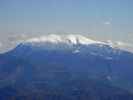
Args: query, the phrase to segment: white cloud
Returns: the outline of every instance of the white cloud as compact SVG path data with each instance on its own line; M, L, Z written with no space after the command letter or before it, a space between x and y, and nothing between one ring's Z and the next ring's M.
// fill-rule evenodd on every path
M110 25L112 23L109 21L104 22L105 25Z
M122 47L133 47L133 45L132 44L119 41L115 41L117 42L115 44Z
M128 43L120 41L114 41L108 40L107 43L108 44L113 47L117 47L121 49L126 50L132 52L133 52L133 45L130 43Z
M118 41L117 43L118 47L120 47L122 49L127 50L133 52L133 45L130 43L125 43Z
M109 19L105 20L103 24L106 25L110 25L112 22L112 18L107 18Z

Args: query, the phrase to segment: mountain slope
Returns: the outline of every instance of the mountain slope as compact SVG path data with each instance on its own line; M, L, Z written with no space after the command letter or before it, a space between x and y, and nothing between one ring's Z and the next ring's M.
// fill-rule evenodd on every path
M57 91L59 97L68 100L67 96L71 100L77 100L78 96L82 96L80 100L87 100L91 98L91 100L126 100L132 100L132 94L124 90L126 89L133 90L133 80L132 76L133 66L133 54L115 47L115 48L111 45L103 42L95 41L79 35L71 35L65 36L51 35L40 38L37 38L28 40L23 43L19 44L15 49L4 54L0 54L0 86L1 98L6 98L2 96L9 95L8 91L13 92L12 96L18 97L19 95L29 97L34 97L34 93L42 95L51 95L46 97L50 98L47 100L57 100L55 99L50 99L51 97L55 98L55 91ZM46 90L51 92L47 94ZM72 93L79 93L75 95ZM77 92L72 92L76 90L75 87ZM6 80L5 78L6 75Z

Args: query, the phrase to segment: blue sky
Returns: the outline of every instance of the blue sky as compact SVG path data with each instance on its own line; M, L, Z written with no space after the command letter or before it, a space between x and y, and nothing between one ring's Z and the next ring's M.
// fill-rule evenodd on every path
M0 0L0 35L4 37L4 34L9 33L21 34L22 33L28 34L33 33L39 33L43 34L48 33L64 33L73 33L88 34L93 36L94 37L104 39L117 39L129 41L133 43L132 39L133 29L133 0Z

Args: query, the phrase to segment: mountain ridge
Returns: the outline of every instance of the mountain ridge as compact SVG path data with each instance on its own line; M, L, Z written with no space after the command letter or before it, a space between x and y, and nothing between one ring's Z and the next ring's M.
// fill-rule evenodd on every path
M65 34L67 35L59 34L49 34L40 36L37 37L29 38L22 42L20 43L24 44L37 45L35 46L39 45L37 46L41 45L40 46L44 44L47 45L45 44L52 45L50 44L55 45L67 45L71 46L82 45L87 45L96 44L100 46L104 46L105 45L109 46L113 48L120 49L130 52L133 52L130 50L128 50L128 46L130 49L131 45L131 44L126 43L119 41L110 41L112 40L104 41L99 41L92 39L87 36L79 34Z

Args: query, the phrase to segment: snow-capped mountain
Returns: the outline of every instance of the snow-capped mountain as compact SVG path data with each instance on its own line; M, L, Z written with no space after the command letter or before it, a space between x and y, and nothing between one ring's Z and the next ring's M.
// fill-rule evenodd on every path
M30 38L24 41L23 44L28 44L36 46L42 46L40 47L44 46L47 47L45 46L54 47L56 50L58 46L62 46L57 49L62 49L60 48L64 46L69 47L70 47L69 50L71 47L71 50L74 46L74 48L79 45L84 45L84 46L95 44L95 45L97 44L99 46L106 46L104 45L114 48L116 48L128 51L129 50L132 48L132 45L127 43L124 43L120 41L110 41L112 40L104 41L98 41L91 39L86 36L77 34L69 34L65 35L49 34L51 35L46 35L38 37Z
M51 91L63 91L64 95L66 95L64 91L72 91L74 86L74 90L79 91L81 89L80 84L75 83L75 85L69 83L76 82L77 79L79 83L83 80L86 82L90 82L86 84L83 82L82 84L85 84L84 92L86 93L91 90L85 90L89 89L91 84L92 80L96 80L94 87L98 87L98 92L100 87L110 87L109 90L110 92L112 88L117 87L116 92L118 88L127 89L133 92L133 76L132 78L133 72L133 53L123 50L118 47L114 47L112 43L96 41L80 35L48 35L46 36L33 38L21 43L14 49L4 54L0 54L0 87L4 88L11 86L18 90L22 89L24 91L29 91L38 92L46 90ZM94 93L97 93L97 90L94 90ZM98 98L93 100L99 100ZM131 98L126 100L132 100ZM110 95L106 95L108 97ZM6 75L6 80L5 78ZM66 94L69 95L71 94ZM72 100L74 99L69 99ZM117 99L120 100L122 99Z
M32 38L28 39L21 43L13 50L11 51L16 52L22 52L16 54L24 55L21 53L25 53L24 51L28 49L29 52L34 52L36 50L47 50L64 51L70 52L74 54L80 53L78 54L90 54L94 56L99 56L104 58L111 59L119 58L119 55L123 52L127 52L123 50L125 49L118 48L120 47L118 46L123 44L121 43L114 43L110 41L104 42L94 40L90 39L87 37L80 35L74 34L76 35L71 34L67 35L62 35L50 34L52 35L47 35L39 37Z
M75 34L76 35L71 34L65 35L49 34L51 35L47 35L37 38L39 37L35 38L29 39L25 42L37 42L35 43L40 42L45 42L58 44L57 43L72 44L72 45L81 44L86 45L94 43L102 43L98 41L95 41L84 36Z

